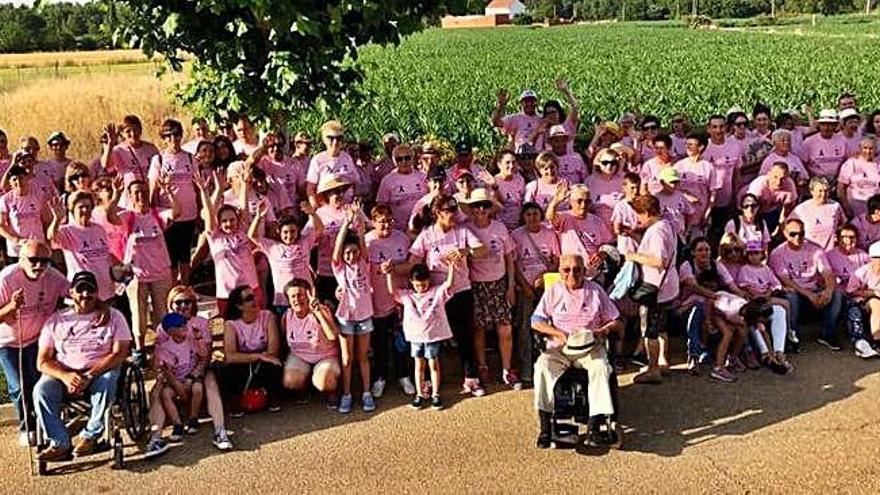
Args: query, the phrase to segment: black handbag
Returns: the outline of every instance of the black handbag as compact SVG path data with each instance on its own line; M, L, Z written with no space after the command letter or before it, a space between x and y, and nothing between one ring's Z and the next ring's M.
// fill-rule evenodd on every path
M642 265L636 262L637 280L627 292L631 300L640 305L647 306L657 305L658 300L659 290L659 286L644 281ZM667 264L660 282L661 287L670 268L671 260Z

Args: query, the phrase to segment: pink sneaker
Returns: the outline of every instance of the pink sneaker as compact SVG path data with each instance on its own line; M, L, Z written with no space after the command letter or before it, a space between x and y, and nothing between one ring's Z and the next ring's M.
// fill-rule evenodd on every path
M728 383L732 383L737 381L737 377L725 367L714 367L710 375L712 378L722 382Z
M502 374L502 379L505 385L512 389L517 390L522 389L522 383L520 378L516 370L511 369L509 370L504 370Z
M476 397L481 397L485 395L485 389L481 385L479 379L475 378L466 378L463 383L462 394L470 394Z

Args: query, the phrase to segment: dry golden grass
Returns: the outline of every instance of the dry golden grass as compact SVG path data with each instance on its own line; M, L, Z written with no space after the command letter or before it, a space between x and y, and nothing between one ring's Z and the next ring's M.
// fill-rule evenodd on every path
M55 66L56 61L61 66L103 65L108 64L131 63L145 62L149 60L140 50L99 50L95 51L55 52L24 53L20 54L0 54L0 68L47 67Z
M108 122L119 122L124 115L131 113L138 115L143 122L145 139L156 142L158 127L165 118L176 117L186 124L188 117L182 109L171 101L168 91L178 75L166 75L161 80L150 74L137 73L112 75L83 75L61 78L42 78L19 86L8 92L0 93L0 127L7 132L11 150L15 148L20 138L27 135L38 137L45 150L45 140L52 131L63 130L72 141L69 157L89 162L100 153L100 135L102 127ZM41 152L41 156L47 156L46 152Z

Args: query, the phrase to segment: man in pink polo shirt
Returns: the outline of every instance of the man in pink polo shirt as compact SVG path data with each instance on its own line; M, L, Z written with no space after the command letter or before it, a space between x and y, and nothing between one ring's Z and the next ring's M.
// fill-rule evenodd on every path
M567 369L573 366L587 371L589 376L588 391L589 413L592 418L604 416L609 423L615 412L610 384L611 372L603 340L610 333L620 331L622 327L618 310L601 287L593 282L586 280L584 261L580 255L566 254L561 257L559 268L562 281L547 287L531 318L532 329L547 339L546 349L537 360L534 367L535 406L539 413L540 431L537 441L538 448L548 448L552 440L551 416L554 409L554 388L557 381ZM597 443L612 444L616 442L613 433L613 425L609 428L605 435L598 435L594 429L590 434ZM576 355L570 352L575 342L585 343L593 341L593 346Z
M79 272L72 279L70 293L74 307L56 312L45 323L39 338L38 367L43 374L34 388L34 400L38 408L38 415L51 446L40 454L40 461L57 461L69 458L71 453L77 456L85 456L94 452L104 428L104 413L114 401L121 364L129 354L132 334L122 314L116 309L109 309L109 316L103 324L95 322L98 312L97 281L91 272ZM86 397L92 406L88 422L81 433L79 443L73 449L67 427L60 417L63 400L70 397Z
M496 106L491 117L493 125L508 137L508 142L513 144L514 149L527 142L529 138L541 123L542 118L537 113L537 95L534 90L527 89L522 92L519 99L522 108L521 112L505 116L504 111L509 99L509 93L503 88L498 94Z
M835 277L823 249L805 238L804 222L796 218L790 218L785 222L784 231L786 242L774 249L770 254L769 265L780 280L787 292L786 297L790 304L789 319L789 343L793 351L797 351L799 344L799 326L798 321L802 308L806 310L807 304L822 312L822 331L816 342L836 351L842 350L835 339L837 320L842 307L842 293L838 289Z
M43 322L54 312L60 299L67 294L68 284L63 274L50 266L51 252L45 243L31 240L21 246L18 264L9 265L0 272L0 365L6 378L8 395L15 408L19 420L20 444L27 447L29 439L26 432L34 430L34 410L31 400L33 388L39 378L37 367L37 342ZM18 375L20 366L24 376Z

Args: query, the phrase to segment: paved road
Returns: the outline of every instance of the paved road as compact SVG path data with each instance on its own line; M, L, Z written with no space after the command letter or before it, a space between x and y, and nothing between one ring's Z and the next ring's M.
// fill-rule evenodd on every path
M876 461L880 455L880 361L859 361L848 352L835 354L812 347L797 358L798 369L792 376L778 377L766 371L747 372L738 384L719 384L706 377L692 378L679 371L662 386L632 386L631 374L622 376L623 422L628 429L623 450L610 452L540 451L533 447L536 431L530 391L493 393L481 399L453 400L451 388L446 394L450 407L444 411L412 411L397 391L381 400L379 412L369 415L357 411L348 417L326 411L318 400L307 406L288 405L282 412L232 420L237 451L219 455L210 444L207 428L159 461L135 461L123 472L111 471L102 457L71 466L68 474L39 478L29 476L26 452L13 447L15 439L7 426L0 435L0 493L136 492L167 493L240 493L253 490L295 493L333 493L345 491L431 492L620 493L800 493L826 491L877 494L880 469Z

